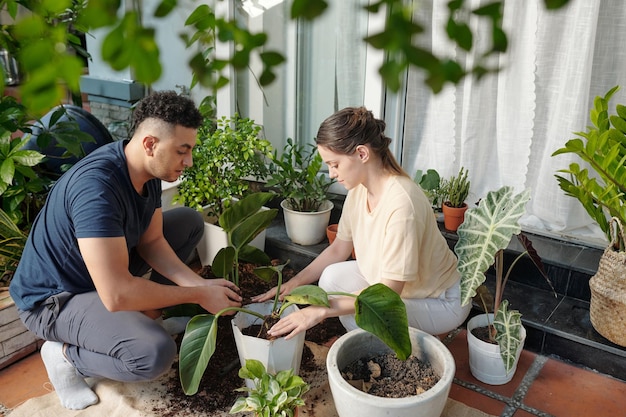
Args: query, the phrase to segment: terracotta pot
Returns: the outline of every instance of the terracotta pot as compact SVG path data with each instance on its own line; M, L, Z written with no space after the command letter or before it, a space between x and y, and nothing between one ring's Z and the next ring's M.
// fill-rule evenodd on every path
M442 209L444 218L444 226L446 230L452 231L456 231L461 224L463 223L464 219L464 214L468 207L467 204L464 203L463 207L457 208L449 206L445 203L442 205Z
M335 240L338 228L338 224L332 224L327 227L326 232L329 243L330 244L332 244ZM357 259L353 247L352 253L351 255L353 259Z

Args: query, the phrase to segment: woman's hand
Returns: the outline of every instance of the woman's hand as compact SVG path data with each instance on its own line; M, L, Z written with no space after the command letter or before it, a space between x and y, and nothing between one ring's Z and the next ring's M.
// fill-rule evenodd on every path
M262 302L270 300L273 300L276 294L277 287L273 287L273 288L262 294L256 295L250 299L254 302ZM291 280L286 282L281 285L281 289L279 297L279 300L283 300L284 296L288 295L293 289L297 287L297 285L294 285Z
M325 318L329 309L325 307L315 306L309 306L290 314L280 319L268 332L269 336L278 337L285 335L285 339L289 339L301 332L305 331L319 323Z

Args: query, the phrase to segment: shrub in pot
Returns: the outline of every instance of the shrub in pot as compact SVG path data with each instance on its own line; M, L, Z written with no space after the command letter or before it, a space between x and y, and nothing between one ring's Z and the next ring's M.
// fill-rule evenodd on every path
M447 230L456 231L459 226L464 220L464 214L468 207L465 201L469 195L470 183L468 176L468 171L461 167L459 173L451 178L447 183L446 189L446 200L443 202L442 209L444 217L444 225Z
M519 219L525 212L525 206L530 198L530 189L516 195L511 187L505 186L498 190L489 192L485 198L481 200L478 206L468 209L465 214L465 220L457 230L458 240L454 248L458 261L457 268L461 276L461 304L466 305L478 294L486 314L468 322L468 339L470 350L470 370L477 379L494 385L506 383L513 377L524 341L525 333L519 311L509 309L508 301L503 299L503 292L513 267L523 256L528 255L549 284L550 282L540 258L532 246L531 242L520 230ZM486 288L482 285L486 278L486 272L494 264L496 286L493 305L493 314L488 314L489 310L484 295ZM518 255L505 273L504 252L514 234L526 250ZM487 341L483 342L474 337L470 328L476 323L487 327ZM485 368L480 367L484 362Z
M295 243L303 245L312 245L321 242L325 235L325 230L328 225L333 204L328 198L328 190L334 181L326 176L319 173L323 163L322 159L314 145L301 145L294 143L292 139L288 139L280 158L275 150L270 165L270 174L267 186L275 189L284 199L281 205L285 218L285 226L288 237Z
M270 156L272 148L271 143L261 136L262 128L249 118L241 118L236 114L231 118L223 117L215 121L209 116L205 116L202 126L198 130L198 141L192 152L193 166L186 168L182 175L177 194L172 201L176 203L191 207L203 212L205 219L205 236L198 246L198 254L203 265L210 265L217 251L226 244L223 231L215 225L221 214L231 203L233 198L241 198L250 193L258 190L251 188L251 182L263 179L267 172L265 158ZM264 249L264 238L256 244L260 249ZM215 241L211 241L213 234L217 234Z

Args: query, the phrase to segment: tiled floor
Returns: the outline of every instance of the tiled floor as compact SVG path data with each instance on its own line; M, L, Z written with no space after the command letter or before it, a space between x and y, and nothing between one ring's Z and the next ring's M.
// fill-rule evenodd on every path
M517 372L512 381L504 385L492 386L481 383L472 377L469 370L466 336L465 329L452 334L444 340L455 358L457 368L456 377L450 395L454 399L490 414L498 416L517 417L589 417L613 417L626 415L626 382L551 358L524 351L521 356ZM35 353L0 371L0 415L6 410L15 407L27 399L48 393L51 388L39 354Z

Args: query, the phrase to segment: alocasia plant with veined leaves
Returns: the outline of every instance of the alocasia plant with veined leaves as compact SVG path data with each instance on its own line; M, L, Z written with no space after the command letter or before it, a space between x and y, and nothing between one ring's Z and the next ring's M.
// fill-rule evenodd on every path
M494 320L490 326L490 337L500 345L501 355L507 372L514 366L517 349L521 342L520 334L522 325L520 311L509 309L509 302L503 299L504 289L513 268L521 258L527 254L550 285L550 281L544 269L542 261L529 240L521 231L519 220L524 213L526 204L530 199L529 188L515 195L513 187L505 186L498 190L489 192L485 198L480 201L478 206L468 209L465 214L465 219L457 231L459 239L454 248L458 261L457 269L461 275L461 305L469 304L475 296L486 288L482 285L486 279L486 272L494 264L496 287L493 306ZM505 275L504 252L515 234L525 250L515 258ZM487 314L487 307L482 296L481 301Z

